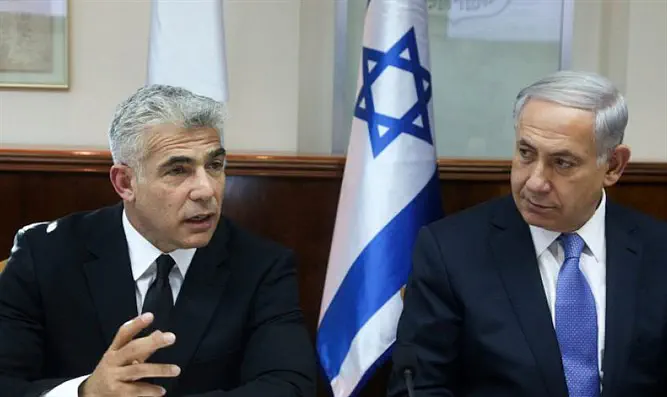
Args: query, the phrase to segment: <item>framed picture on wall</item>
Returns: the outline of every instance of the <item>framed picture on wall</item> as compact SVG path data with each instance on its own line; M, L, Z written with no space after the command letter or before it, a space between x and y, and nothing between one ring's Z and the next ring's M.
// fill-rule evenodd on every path
M0 0L0 88L24 88L65 89L69 88L69 7L68 0Z

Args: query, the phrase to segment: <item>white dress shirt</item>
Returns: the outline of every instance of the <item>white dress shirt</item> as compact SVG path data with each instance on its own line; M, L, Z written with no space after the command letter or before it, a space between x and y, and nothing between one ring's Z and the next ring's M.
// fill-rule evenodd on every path
M580 268L590 286L596 306L598 329L598 364L601 381L603 376L602 362L604 355L605 329L606 267L606 236L605 232L606 196L604 190L601 201L592 217L576 232L586 243L580 259ZM556 286L560 269L565 259L563 246L557 240L561 233L547 230L530 225L530 229L537 256L540 274L554 325L555 325Z
M135 291L137 306L137 314L142 312L143 303L149 287L157 275L157 268L156 259L163 253L138 232L129 221L124 210L121 219L127 243L132 273L135 283ZM179 249L169 253L176 263L169 275L169 279L173 295L174 303L176 302L184 279L196 250L197 249ZM43 397L78 397L78 387L91 375L89 374L65 382L46 393Z

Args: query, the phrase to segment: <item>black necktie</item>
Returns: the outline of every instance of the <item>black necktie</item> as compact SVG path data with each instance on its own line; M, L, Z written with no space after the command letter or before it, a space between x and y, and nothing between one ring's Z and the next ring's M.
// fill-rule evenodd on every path
M169 314L173 306L173 297L171 287L169 281L169 275L175 263L171 256L163 254L158 257L156 261L157 265L157 275L154 281L148 289L143 305L142 312L150 312L154 314L154 320L150 327L146 330L147 334L157 330L166 331L166 327L168 323Z

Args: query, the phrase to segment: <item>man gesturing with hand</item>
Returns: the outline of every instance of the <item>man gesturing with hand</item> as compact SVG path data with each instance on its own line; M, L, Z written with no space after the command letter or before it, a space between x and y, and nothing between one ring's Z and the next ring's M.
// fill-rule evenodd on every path
M292 251L246 231L221 215L225 177L226 152L222 144L223 104L177 87L152 85L140 89L118 106L108 133L113 163L109 173L111 184L122 201L114 206L72 214L56 220L27 226L18 231L7 265L0 277L0 397L197 396L204 397L307 397L315 395L316 360L299 304L296 272Z
M180 374L180 368L174 365L150 363L144 362L158 349L170 346L175 342L175 335L171 333L164 333L160 331L155 331L148 336L133 340L134 337L151 324L154 318L151 312L144 314L124 324L119 330L111 345L92 374L79 388L79 395L83 397L112 396L143 397L163 396L166 391L162 387L141 381L147 378L164 378L175 377Z

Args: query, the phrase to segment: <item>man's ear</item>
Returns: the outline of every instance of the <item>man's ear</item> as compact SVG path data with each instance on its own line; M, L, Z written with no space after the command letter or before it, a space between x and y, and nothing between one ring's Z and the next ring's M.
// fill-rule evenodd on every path
M110 179L116 193L120 196L123 201L132 202L135 198L135 184L133 183L136 175L133 169L126 165L122 164L114 164L110 170Z
M631 154L630 148L626 145L619 145L610 153L608 162L609 166L604 178L604 186L607 187L614 185L619 180L629 161Z

